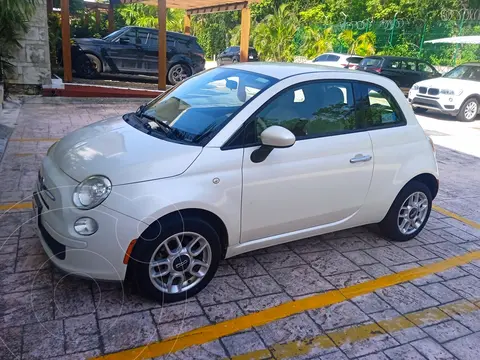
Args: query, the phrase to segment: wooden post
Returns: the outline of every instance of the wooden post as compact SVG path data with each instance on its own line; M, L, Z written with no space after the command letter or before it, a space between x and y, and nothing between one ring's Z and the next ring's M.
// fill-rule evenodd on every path
M250 31L250 26L251 22L250 17L250 10L247 6L241 10L241 30L240 53L240 62L247 62L248 60L249 43Z
M108 32L111 33L115 30L114 17L114 7L112 3L112 0L110 0L108 10Z
M184 18L184 33L188 35L191 35L191 16L189 15L185 15Z
M61 18L62 40L62 54L63 60L64 78L64 82L72 82L72 60L71 55L70 32L70 25L69 20L70 16L69 11L69 0L61 0Z
M101 21L100 14L100 10L101 9L97 8L95 10L96 27L97 32L101 31L100 30L100 25Z
M52 13L53 11L53 0L47 0L46 5L47 3L47 13L48 15Z
M159 30L158 35L158 90L166 90L167 62L167 56L166 21L167 8L166 5L166 0L158 0L158 26Z
M88 9L85 9L84 18L84 23L85 27L88 27L89 22L89 18L90 14Z

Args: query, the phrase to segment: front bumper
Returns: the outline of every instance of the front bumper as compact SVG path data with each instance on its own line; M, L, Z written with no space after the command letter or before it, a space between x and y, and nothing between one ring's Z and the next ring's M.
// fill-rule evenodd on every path
M101 205L94 209L88 210L79 210L73 204L71 198L76 183L54 165L50 157L46 157L42 165L41 174L43 187L39 181L36 186L33 202L37 224L37 234L46 253L53 264L65 272L74 275L102 280L117 281L125 280L127 265L123 262L127 248L132 240L138 238L139 221ZM98 224L97 232L89 236L83 236L76 233L73 227L74 223L78 218L87 216L96 220Z
M452 94L452 96L443 95L445 96L432 96L417 94L412 95L411 92L408 97L409 103L415 108L422 108L426 109L439 111L446 114L456 115L459 111L459 105L456 104L455 98ZM449 100L452 99L452 101Z

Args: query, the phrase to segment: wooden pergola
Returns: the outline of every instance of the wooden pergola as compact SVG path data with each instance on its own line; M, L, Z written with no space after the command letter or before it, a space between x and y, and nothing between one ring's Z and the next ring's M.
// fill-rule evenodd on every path
M113 29L113 6L117 4L135 3L140 2L151 5L158 5L159 34L158 39L159 43L158 62L158 90L166 90L167 64L167 41L166 22L167 8L184 9L186 13L184 21L184 34L190 34L191 16L195 15L229 11L241 11L241 30L240 53L240 61L244 62L248 61L248 53L251 21L249 3L259 0L154 0L111 0L108 5L109 19L109 29ZM64 82L72 82L72 62L71 55L69 13L69 0L61 0L62 36L62 46L64 69Z

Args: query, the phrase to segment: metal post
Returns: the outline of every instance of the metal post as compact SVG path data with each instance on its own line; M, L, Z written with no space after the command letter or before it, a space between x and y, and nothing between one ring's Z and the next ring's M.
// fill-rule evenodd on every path
M427 22L428 21L424 20L424 24L422 34L420 43L419 52L418 56L420 57L423 49L425 35L426 31Z
M461 36L462 35L463 25L464 25L465 13L466 11L464 10L462 15L461 24L460 22L459 32L457 36ZM456 43L453 59L453 64L451 65L455 66L456 65L457 55L459 45L457 44Z
M391 30L389 42L390 46L393 46L393 39L394 31L396 23L396 19L398 12L396 12L393 19L392 30Z
M68 83L72 81L72 61L71 54L70 31L70 26L69 19L70 21L69 4L69 0L61 0L61 18L62 40L62 52L64 75L64 82Z
M158 90L166 90L167 62L167 58L166 19L167 10L166 5L166 0L158 0L158 26L159 30L158 37Z

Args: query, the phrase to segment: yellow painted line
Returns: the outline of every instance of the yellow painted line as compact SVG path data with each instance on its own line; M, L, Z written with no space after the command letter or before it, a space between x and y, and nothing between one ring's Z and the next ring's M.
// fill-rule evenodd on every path
M60 138L12 138L8 140L14 142L55 142L60 140Z
M24 157L33 155L37 155L34 153L15 153L14 156L19 157Z
M480 229L480 224L476 222L461 216L448 210L442 208L436 205L432 205L432 209L447 216L451 217L468 225L474 228L479 229Z
M12 203L0 204L0 211L16 210L21 209L32 209L32 203L30 202L20 202L18 203Z
M480 308L465 300L459 302L443 306L441 310L437 308L432 308L378 322L353 326L345 329L331 331L313 338L308 338L283 344L276 344L266 349L255 351L241 355L233 356L231 360L260 360L267 359L273 356L275 359L280 360L299 357L304 355L315 356L315 351L327 349L374 338L388 333L392 335L397 332L418 326L430 325L436 322L448 319L450 317L443 311L443 307L453 314L464 314L475 311L480 310Z
M480 259L480 251L476 251L442 261L388 275L369 281L339 290L335 290L289 302L277 306L212 325L199 328L159 342L94 358L98 360L125 360L134 359L138 360L156 357L181 350L195 345L199 345L257 326L261 326L273 321L306 311L331 305L387 287L409 281L439 272Z

